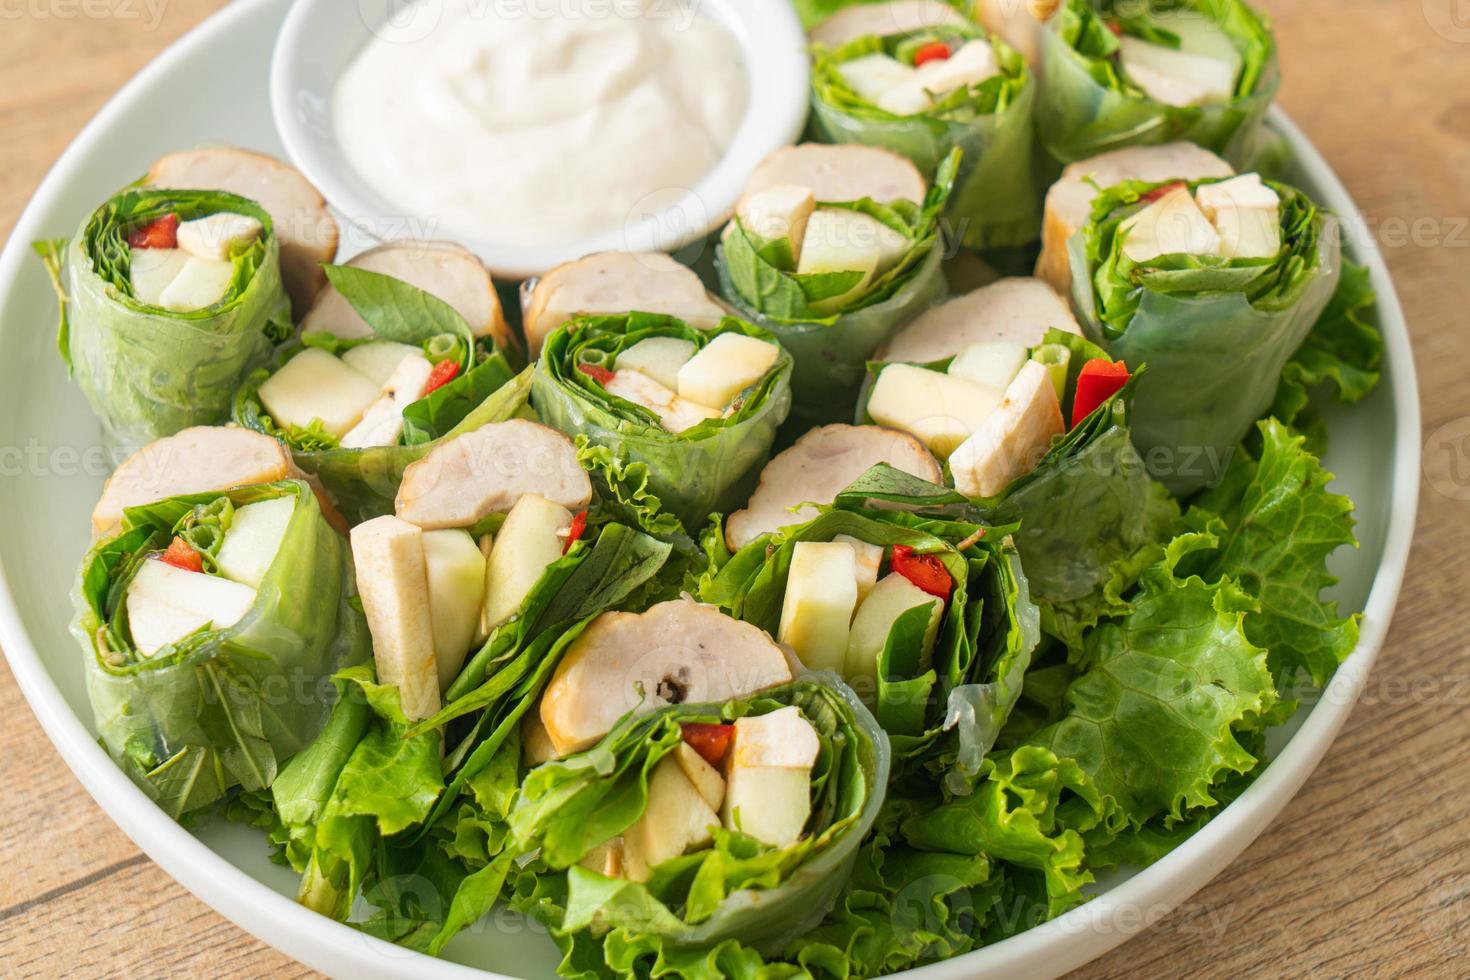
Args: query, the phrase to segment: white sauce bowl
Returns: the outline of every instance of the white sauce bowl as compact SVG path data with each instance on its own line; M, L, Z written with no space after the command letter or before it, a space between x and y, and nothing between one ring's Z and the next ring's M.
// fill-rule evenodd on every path
M707 236L727 222L752 169L770 151L796 141L805 123L810 75L806 37L788 0L689 0L700 16L712 19L730 32L748 75L748 104L722 160L690 188L648 195L648 207L636 207L622 226L564 243L529 246L501 240L478 240L460 233L449 235L476 253L496 276L515 280L541 274L558 264L595 252L611 250L671 252ZM296 0L287 14L276 41L271 68L271 106L276 127L289 156L363 241L446 237L433 216L410 214L369 185L358 173L339 145L332 116L335 86L342 73L388 18L403 18L411 0ZM417 16L432 30L432 10L442 0L423 0L429 9Z

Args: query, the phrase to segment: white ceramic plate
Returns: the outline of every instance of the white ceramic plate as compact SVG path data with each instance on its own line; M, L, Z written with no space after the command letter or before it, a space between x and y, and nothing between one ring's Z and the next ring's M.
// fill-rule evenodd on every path
M28 242L73 233L82 216L166 150L225 141L280 154L261 76L288 0L240 0L175 45L123 89L69 148L27 208L0 260L0 643L33 710L75 774L123 830L176 880L238 925L312 967L338 976L443 978L487 975L465 965L519 977L550 976L558 957L538 926L497 912L452 943L443 962L413 954L312 914L291 902L295 876L268 861L265 840L254 831L217 822L193 834L170 821L115 767L94 741L79 649L67 632L73 571L88 542L88 516L106 471L100 428L55 355L53 296ZM1366 404L1330 415L1334 439L1327 462L1358 506L1360 549L1334 555L1333 567L1343 578L1333 595L1348 609L1365 609L1360 645L1323 698L1274 741L1274 760L1250 789L1189 842L1136 876L1115 878L1098 898L1058 919L976 953L914 971L915 976L958 979L984 975L1055 976L1098 956L1184 900L1230 863L1275 817L1317 764L1347 716L1383 641L1401 584L1414 522L1419 473L1419 411L1407 331L1386 270L1371 242L1357 242L1357 257L1370 266L1379 297L1387 349L1384 382ZM1300 157L1307 187L1339 214L1357 214L1343 187L1301 134L1279 113L1272 122L1291 139Z
M796 140L806 118L809 69L805 35L788 0L698 0L689 6L727 29L734 38L749 76L747 110L720 163L687 191L648 194L622 226L572 243L529 247L503 241L463 240L463 244L480 257L497 277L520 279L541 274L559 264L599 251L674 251L716 230L727 221L753 167L772 150ZM402 0L297 0L284 19L271 62L271 101L275 120L288 155L333 205L363 232L382 237L442 237L428 230L443 222L435 215L406 215L355 173L336 140L331 117L335 81L383 24L392 22L404 37L423 36L434 29L444 0L423 0L411 7ZM592 13L617 7L594 3L584 8Z

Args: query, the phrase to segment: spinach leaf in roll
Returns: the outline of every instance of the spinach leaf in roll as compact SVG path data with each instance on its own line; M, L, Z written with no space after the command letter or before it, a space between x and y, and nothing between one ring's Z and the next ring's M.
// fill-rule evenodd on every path
M369 654L369 636L361 613L356 610L353 567L347 544L326 522L310 487L303 481L289 480L226 491L180 496L126 509L117 532L95 544L83 562L73 594L76 611L71 630L85 650L87 683L101 740L127 773L174 818L208 805L236 786L255 791L269 787L286 760L307 745L326 722L331 700L327 679L340 668L357 663Z
M615 452L622 461L647 465L648 488L688 530L699 529L711 513L728 508L767 457L776 432L791 408L791 358L766 330L729 317L712 329L699 329L673 317L636 312L624 315L577 317L557 329L547 339L534 371L532 403L545 423Z
M903 510L875 509L873 501L909 508L967 510L964 497L882 464L860 478L814 520L758 538L731 556L703 589L700 597L779 637L809 669L838 671L872 709L904 765L948 773L951 787L962 793L1019 697L1021 680L1039 636L1036 616L1007 527L985 528L958 517L924 516Z
M352 337L312 330L280 351L275 369L261 368L251 375L236 395L232 417L238 425L278 438L289 447L298 466L319 479L350 520L362 521L386 512L404 469L439 439L477 425L508 418L524 409L527 383L517 383L510 361L490 337L476 337L464 317L449 303L406 282L362 268L328 266L334 294L373 328L369 335Z
M677 703L622 720L605 738L569 758L548 763L529 773L510 817L517 850L539 849L538 875L519 884L516 903L550 925L565 953L599 973L637 975L661 959L664 950L708 950L733 941L771 954L819 923L847 882L858 847L878 815L888 778L889 746L866 709L840 681L818 677L710 703Z
M895 329L912 319L945 292L939 217L949 199L960 158L956 152L942 163L931 188L911 162L891 152L867 146L806 144L775 151L756 168L716 254L722 293L740 314L772 332L794 358L793 384L799 413L821 422L843 418L862 379L865 362Z
M86 218L71 241L36 244L55 282L61 307L58 347L71 372L113 441L136 446L194 425L221 422L229 415L230 395L248 373L267 359L273 345L291 334L290 304L282 285L278 242L271 216L256 202L219 190L164 190L135 186L119 192Z
M931 179L956 147L964 153L945 214L955 238L973 249L1024 245L1035 239L1042 186L1035 160L1032 114L1037 89L1023 57L1007 44L990 36L951 7L933 0L917 6L910 0L847 7L818 24L810 33L814 43L812 93L814 130L825 142L861 144L889 149L909 159Z
M1337 220L1296 189L1248 174L1224 180L1121 184L1098 196L1090 221L1070 242L1074 305L1090 338L1130 365L1148 364L1148 374L1140 380L1133 402L1133 438L1152 474L1179 495L1218 480L1239 441L1272 404L1285 365L1308 335L1337 288L1342 248Z
M1205 147L1238 164L1244 161L1280 82L1274 39L1265 20L1241 0L1176 0L1142 6L1107 0L1068 0L1043 28L1037 124L1042 144L1057 160L1066 163L1123 147L1183 140Z

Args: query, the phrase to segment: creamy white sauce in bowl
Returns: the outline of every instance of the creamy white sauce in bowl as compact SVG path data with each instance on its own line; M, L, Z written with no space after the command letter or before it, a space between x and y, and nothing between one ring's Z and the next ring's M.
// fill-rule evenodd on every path
M428 237L462 240L502 276L525 276L602 249L673 250L722 224L751 168L767 151L794 140L804 120L807 79L803 37L786 0L361 0L298 0L278 39L272 81L273 110L290 155L341 212L371 238Z

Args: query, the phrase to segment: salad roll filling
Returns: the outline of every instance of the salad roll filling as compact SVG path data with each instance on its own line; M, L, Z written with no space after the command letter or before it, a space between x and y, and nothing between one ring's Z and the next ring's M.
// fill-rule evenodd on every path
M1219 153L1236 163L1245 157L1280 81L1274 39L1265 21L1242 0L1177 0L1141 9L1122 3L1067 0L1043 30L1042 95L1037 115L1040 139L1055 158L1065 163L1124 147L1183 139Z
M812 29L814 130L823 140L840 144L858 144L891 150L911 160L925 175L932 178L954 150L963 154L946 213L953 237L976 249L1028 244L1037 234L1036 213L1042 189L1033 165L1032 108L1036 92L1023 56L942 3L921 6L901 2L842 9ZM927 20L930 10L939 15L923 26L911 23L915 18Z
M637 312L623 316L577 317L552 333L536 366L532 400L544 421L616 456L619 461L646 466L650 492L688 528L699 528L709 513L730 504L733 496L765 460L777 428L789 412L791 359L766 331L729 317L712 330L702 330L669 316Z
M773 333L795 358L794 385L800 406L809 414L831 413L824 421L835 421L840 404L854 393L862 377L862 364L891 332L940 296L944 290L939 217L952 189L960 154L946 157L930 189L912 164L895 154L869 147L803 145L776 151L754 172L716 256L724 295L736 308Z

